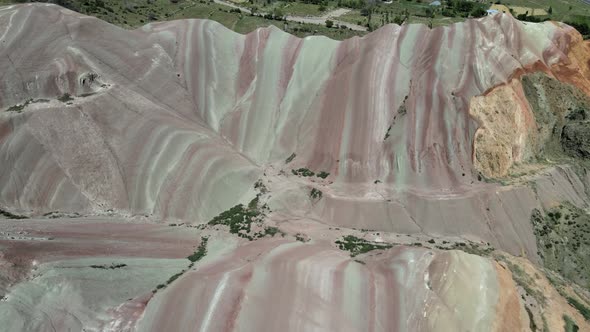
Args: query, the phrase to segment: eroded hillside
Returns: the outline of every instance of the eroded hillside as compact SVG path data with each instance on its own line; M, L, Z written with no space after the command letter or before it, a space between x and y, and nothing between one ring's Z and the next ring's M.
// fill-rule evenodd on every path
M590 329L587 257L589 157L590 45L570 26L554 22L524 23L502 14L431 30L423 25L388 25L364 37L340 42L321 37L299 39L271 26L242 36L208 20L184 20L150 24L131 31L52 5L36 4L0 7L0 211L6 219L1 221L0 321L11 330L119 330L408 331L557 331L566 326Z

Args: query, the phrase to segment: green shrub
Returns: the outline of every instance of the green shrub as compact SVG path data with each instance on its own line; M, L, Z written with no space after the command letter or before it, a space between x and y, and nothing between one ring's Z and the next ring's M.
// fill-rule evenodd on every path
M70 94L66 93L65 92L62 96L58 97L58 100L64 103L74 100L71 96Z
M241 203L223 212L207 223L210 225L225 225L230 227L230 233L235 234L241 237L252 239L248 234L251 230L251 223L263 214L257 209L258 200L258 196L248 204L248 207L244 207Z
M112 263L110 266L104 265L93 265L89 266L92 268L101 269L116 269L120 268L125 267L128 265L126 264L116 264Z
M479 18L485 16L487 14L486 10L480 7L476 7L471 13L472 16L476 18Z
M166 283L168 285L170 284L178 278L183 274L184 274L185 270L182 271L170 277Z
M0 208L0 214L8 219L25 219L29 218L27 216L14 214L6 210Z
M567 300L570 305L578 310L583 317L588 321L590 321L590 308L587 307L574 298L572 297L566 297Z
M313 199L321 199L323 192L315 188L312 188L311 192L310 193L310 197Z
M201 242L199 246L195 252L186 258L188 259L193 263L200 260L201 259L207 254L207 249L208 237L201 237Z
M290 163L296 156L295 152L294 154L293 152L285 161L286 164Z
M279 229L279 228L272 226L270 227L265 227L263 236L268 235L269 235L272 237L273 237L277 234L281 234L283 236L286 234Z
M256 210L258 208L259 196L258 194L254 199L249 202L248 207L251 210Z
M342 240L338 240L335 242L341 250L349 251L353 257L359 254L365 253L374 250L382 250L387 249L392 247L392 244L377 243L368 241L357 237L352 235L347 235L342 238Z
M304 234L299 233L295 235L296 240L302 242L307 242L305 237Z
M300 168L296 170L292 169L292 173L295 175L299 176L310 177L314 176L315 174L314 172L306 168Z
M32 103L45 103L50 101L46 99L35 99L37 100L32 99L28 99L22 104L18 104L10 107L5 111L10 112L14 112L21 113L23 109L27 106Z
M575 321L568 316L567 315L563 315L563 317L565 324L564 326L565 332L577 332L579 331L579 327L575 322Z
M392 127L391 124L388 128L384 138L384 141L387 140L388 137L390 137L390 132Z
M323 179L326 179L328 177L330 173L323 171L322 171L316 175L318 176L316 177L319 177Z
M261 194L264 194L268 192L268 190L261 179L260 179L254 184L254 188L258 190Z

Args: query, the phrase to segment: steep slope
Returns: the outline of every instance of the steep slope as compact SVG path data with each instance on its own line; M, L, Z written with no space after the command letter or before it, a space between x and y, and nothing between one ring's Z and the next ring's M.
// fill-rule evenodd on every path
M22 115L4 111L2 145L11 172L3 172L1 201L6 205L35 210L119 208L136 213L154 213L162 217L212 216L198 211L217 204L199 196L195 186L175 186L179 179L193 178L214 181L197 186L220 189L221 197L246 183L254 183L258 168L297 153L293 166L326 171L336 183L371 183L378 180L397 190L461 192L477 178L472 161L474 133L479 126L469 114L470 100L526 70L564 71L562 64L571 65L567 55L572 29L547 23L543 25L524 24L504 15L431 30L419 25L400 26L389 25L366 37L339 42L318 38L298 39L273 28L263 29L242 37L210 21L189 21L152 24L135 31L125 31L100 21L51 6L33 5L2 9L3 47L1 103L5 109L32 99L53 99L66 93L76 97L95 92L91 97L76 98L66 111L56 102L31 104ZM218 162L237 178L230 185L206 172L213 163L203 150L198 144L212 144L217 153L234 162ZM62 148L62 142L51 145L48 113L56 126L72 123L72 131L84 124L86 129L74 133L55 126L61 137L70 142L91 141L87 147ZM94 150L93 172L77 169L76 159L82 150ZM567 76L585 86L587 76ZM21 162L31 155L45 163ZM231 150L216 149L231 142ZM32 174L56 174L33 179ZM188 214L186 204L196 207ZM200 169L202 174L183 173ZM247 158L241 158L232 151L237 150ZM41 195L27 189L34 186ZM176 200L190 200L191 205Z
M545 217L533 217L567 202L581 215L590 202L587 189L590 182L584 153L572 150L573 138L583 132L590 99L590 47L573 28L556 22L524 23L502 14L431 30L422 25L388 25L366 36L338 42L322 37L299 39L270 26L241 36L212 21L192 20L153 23L131 32L53 5L32 4L0 7L0 91L0 212L9 218L36 217L27 221L0 222L0 286L5 296L0 304L0 320L15 330L242 330L435 331L439 330L520 331L544 324L556 328L565 314L583 329L589 327L582 314L567 306L567 297L587 304L590 297L580 275L560 287L541 264L564 253L546 252L547 240L568 243L569 224L564 221L555 235L539 238ZM120 284L101 293L97 287L115 278ZM150 278L134 282L144 271ZM176 251L169 244L178 239Z

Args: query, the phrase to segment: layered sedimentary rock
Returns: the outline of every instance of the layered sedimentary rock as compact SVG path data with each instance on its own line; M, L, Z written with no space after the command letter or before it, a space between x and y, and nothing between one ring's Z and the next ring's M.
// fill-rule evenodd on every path
M458 251L437 253L424 249L399 247L383 255L371 256L362 261L353 260L346 254L328 247L297 242L288 244L261 242L241 247L239 251L216 262L186 274L177 284L148 306L140 327L154 331L168 330L203 331L215 330L258 331L288 330L293 331L453 331L486 330L496 323L499 331L511 326L513 331L522 330L521 309L513 283L502 290L499 279L507 273L490 261ZM488 309L509 306L513 312L500 319L497 311ZM192 307L196 311L170 315L176 307Z
M49 209L94 210L106 207L170 217L209 217L223 207L198 193L205 187L220 191L206 196L217 197L234 193L229 202L238 199L255 180L263 166L297 154L293 165L327 171L336 183L371 183L378 180L397 190L459 192L478 178L472 163L474 133L480 126L469 113L470 99L508 81L520 72L535 69L562 72L573 65L567 56L574 33L569 27L552 24L524 24L505 14L432 30L421 25L387 26L365 37L338 42L322 38L298 39L275 28L261 29L242 37L213 22L193 20L153 24L133 32L56 7L37 6L6 7L1 11L3 72L0 102L4 109L31 99L50 99L48 103L31 103L21 115L4 112L2 123L2 153L11 172L2 172L2 204L41 211ZM78 97L68 106L54 100L65 93ZM588 84L582 70L567 77ZM223 179L229 174L236 179Z
M0 212L9 217L46 217L25 222L2 222L0 243L3 255L0 284L6 296L0 306L0 319L14 330L226 330L449 331L518 331L543 322L544 308L552 308L550 327L559 326L559 314L566 313L584 329L584 320L571 309L563 309L561 294L559 305L534 307L524 302L526 287L515 283L505 256L480 257L451 249L461 249L481 254L480 245L523 256L541 265L543 253L531 221L533 210L548 210L566 200L580 209L588 206L589 175L576 165L566 165L575 153L562 153L562 141L572 142L576 109L590 105L590 44L569 26L552 22L532 25L502 14L431 30L422 25L386 26L366 36L338 42L322 37L299 39L271 26L241 36L212 21L193 20L153 23L131 32L50 4L0 7ZM122 284L101 294L96 287L117 279ZM352 233L367 242L337 244ZM208 253L183 259L204 242ZM542 268L529 267L530 275L543 274ZM142 272L150 276L140 283L133 282ZM158 226L164 221L187 230ZM354 259L347 250L358 250L362 253ZM557 87L566 99L554 99ZM547 158L564 162L541 164Z
M26 256L35 258L30 277L13 287L0 304L0 318L11 331L91 330L192 331L260 330L265 331L426 331L487 330L496 325L494 330L522 330L526 318L508 271L491 260L457 251L440 251L400 246L389 251L352 259L347 253L332 247L328 241L309 243L277 239L266 239L243 245L227 237L215 237L208 245L208 254L196 269L190 269L167 287L153 294L152 288L187 267L185 257L197 241L198 230L144 224L126 225L123 220L99 218L71 221L48 221L40 220L5 222L2 229L20 238L5 249L2 262L6 264L26 261ZM114 245L107 250L103 245L108 233L117 234L108 240Z

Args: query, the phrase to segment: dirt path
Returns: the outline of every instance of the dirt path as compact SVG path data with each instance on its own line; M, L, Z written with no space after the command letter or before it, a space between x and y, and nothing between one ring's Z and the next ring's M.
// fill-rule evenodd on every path
M336 20L336 18L345 14L349 12L351 9L339 8L328 12L321 16L286 16L286 21L299 23L303 23L321 25L325 25L325 21L329 19L333 21L335 26L336 25L344 26L352 30L361 31L365 31L368 29L366 27L346 22ZM251 14L251 10L226 1L220 0L214 0L215 3L233 8L236 8L248 14ZM258 12L258 14L263 15L267 13L262 12Z
M350 9L342 8L338 8L328 12L321 16L321 18L327 19L330 18L334 18L339 17L346 14L352 10Z

